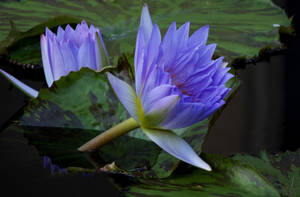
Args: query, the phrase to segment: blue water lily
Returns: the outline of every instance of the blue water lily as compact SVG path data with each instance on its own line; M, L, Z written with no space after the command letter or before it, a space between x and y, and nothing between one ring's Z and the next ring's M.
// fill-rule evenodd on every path
M46 27L46 34L41 36L40 43L42 56L43 68L48 88L52 85L54 81L58 80L62 76L68 75L70 71L77 71L83 67L87 67L96 71L100 70L105 65L109 64L108 56L101 34L100 30L92 25L89 28L85 21L82 21L80 25L79 23L74 30L71 26L67 25L64 31L61 27L58 27L57 34L55 34ZM35 90L24 84L6 72L0 69L0 72L22 90L30 96L34 98L38 96L38 91Z
M189 22L185 23L177 30L175 21L171 25L162 40L158 24L153 25L150 16L147 6L145 5L142 12L141 22L136 41L135 55L134 59L135 69L135 90L125 82L108 73L108 78L116 94L129 113L138 123L144 132L150 139L167 152L181 160L193 165L207 170L211 170L210 166L204 162L184 140L171 131L171 129L185 128L194 124L208 117L225 103L224 98L230 90L225 84L233 75L227 72L231 69L225 66L227 65L223 60L223 56L213 61L212 57L217 44L206 45L209 30L209 26L204 26L189 36Z

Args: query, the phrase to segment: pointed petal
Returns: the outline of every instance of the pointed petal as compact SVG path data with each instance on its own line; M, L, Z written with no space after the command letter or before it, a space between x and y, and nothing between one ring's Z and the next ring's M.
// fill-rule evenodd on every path
M208 36L209 30L209 25L206 25L199 29L195 32L193 33L189 39L189 44L192 45L197 45L201 43L202 44L206 44Z
M90 39L90 36L88 36L83 42L79 49L78 54L78 63L79 69L82 67L87 67L95 70L96 68L96 64L95 60L96 60L94 56L95 56L94 51L94 45L92 45L92 43Z
M147 51L147 58L145 62L148 67L147 70L147 72L151 72L148 70L151 70L150 67L152 64L156 59L158 55L159 48L161 41L161 34L159 28L157 24L155 24L152 31L151 36L149 42L152 44L148 44Z
M168 72L172 68L174 59L175 59L177 51L177 43L178 43L176 39L176 24L174 21L171 26L169 28L163 39L161 46L163 51L164 58L165 64L165 68Z
M144 4L142 11L142 12L140 20L140 26L143 30L144 37L146 44L150 38L153 26L151 18L147 4Z
M150 44L148 44L145 58L144 59L143 72L144 72L143 76L144 76L142 79L141 84L146 84L150 75L156 64L159 53L159 49L161 41L161 36L160 31L157 25L158 24L155 24L149 41ZM144 90L144 88L142 93L143 95Z
M158 86L154 88L149 91L146 91L146 93L144 97L142 97L142 101L144 109L149 108L149 106L153 104L153 102L157 101L157 100L172 94L174 90L176 87L172 85L168 84L164 84L159 86Z
M176 34L178 45L179 46L177 46L180 51L184 51L186 48L188 44L189 34L189 28L190 24L191 23L187 22L181 26L177 31L176 33L177 35Z
M135 73L135 77L136 93L139 94L141 86L141 82L144 77L143 75L144 71L144 65L143 67L144 62L145 44L143 32L143 28L139 28L138 35L137 34L136 44L134 61Z
M40 41L42 57L43 67L45 78L48 86L49 88L52 84L54 80L50 63L48 47L47 39L46 39L45 35L41 35Z
M217 45L215 44L209 44L209 46L208 44L202 52L201 51L201 56L198 60L197 68L194 69L197 69L197 73L199 71L207 68L208 65L209 67L213 55Z
M137 115L138 111L137 106L137 98L135 93L131 86L130 86L125 82L121 80L109 73L107 73L107 76L110 83L115 93L119 99L120 101L132 117L137 121L138 121Z
M37 91L32 88L28 86L11 75L4 71L5 70L0 69L0 73L10 81L16 86L22 90L20 91L22 91L29 96L33 98L36 98L38 95L38 91Z
M211 167L199 157L189 145L188 143L187 143L181 138L175 134L171 131L165 130L159 130L142 128L143 131L150 139L164 150L175 157L185 162L208 171L211 171Z
M68 24L65 29L64 40L69 40L73 41L74 39L74 31L72 27Z
M59 79L61 76L65 76L66 75L66 71L64 65L64 61L59 47L57 42L55 38L51 38L53 39L48 40L49 47L48 48L50 51L49 56L51 64L51 66L53 77L55 81Z
M47 26L46 28L46 36L48 39L52 38L50 39L56 38L56 36Z
M168 114L168 115L165 120L161 124L161 128L168 129L184 128L192 125L199 121L203 120L203 115L205 112L204 108L206 107L203 104L199 103L178 103Z
M108 54L103 40L100 32L96 32L96 38L97 42L94 42L98 44L97 45L95 48L95 53L97 66L97 70L100 70L101 67L104 67L109 65L110 64L109 61Z
M58 42L61 42L63 40L65 32L64 31L61 27L62 26L59 26L57 32L57 37L56 38Z
M151 73L148 74L146 83L144 84L143 89L143 94L139 95L140 96L142 101L145 101L145 99L150 92L157 87L166 84L171 84L170 74L166 72L163 70L163 66L157 65L155 65ZM174 92L173 92L174 94L176 93Z
M64 67L66 71L66 75L67 74L71 71L78 71L78 67L76 57L74 55L70 46L70 42L65 42L61 44L60 49L61 47L61 52L63 59L64 63Z

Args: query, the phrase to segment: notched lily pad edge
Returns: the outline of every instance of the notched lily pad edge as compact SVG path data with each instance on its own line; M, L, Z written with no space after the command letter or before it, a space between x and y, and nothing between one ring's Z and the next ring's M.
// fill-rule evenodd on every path
M245 56L240 56L233 59L230 64L234 68L238 70L241 69L245 69L247 65L252 64L257 64L258 62L265 61L269 61L272 56L280 55L282 54L286 54L288 49L296 38L296 32L292 25L290 26L280 26L278 30L278 34L280 45L281 46L275 46L271 44L268 44L263 47L259 50L258 54L250 58L248 58Z
M51 30L57 29L58 26L63 26L67 24L75 25L81 21L79 18L71 16L65 15L59 15L48 20L40 24L25 32L21 32L17 30L13 21L10 21L11 26L11 30L7 38L0 42L0 59L4 60L8 60L8 62L15 66L20 66L20 65L24 68L36 69L40 69L43 67L39 64L35 64L18 62L8 55L8 49L12 47L21 40L27 37L33 37L38 36L44 33L45 26L49 26ZM295 38L294 32L292 26L286 27L281 25L278 31L278 35L281 45L280 47L269 44L261 48L257 54L252 57L238 56L228 62L236 69L244 69L247 64L254 63L254 64L260 61L267 60L272 56L286 52L286 46L288 46L294 36ZM50 26L52 22L60 18L64 18L64 22L60 24ZM215 54L214 58L221 56L219 54Z

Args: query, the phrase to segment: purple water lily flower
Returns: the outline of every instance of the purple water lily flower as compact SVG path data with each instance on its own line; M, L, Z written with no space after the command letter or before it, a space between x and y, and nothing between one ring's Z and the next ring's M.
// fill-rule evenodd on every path
M49 88L54 82L62 76L68 75L70 71L78 71L83 67L87 67L96 71L109 64L108 56L101 34L100 30L92 25L89 28L85 21L82 21L80 25L79 23L74 30L71 26L67 25L64 31L61 27L58 26L57 35L52 32L46 27L46 35L42 35L40 40L44 73ZM0 72L17 86L31 97L37 97L38 91L32 89L1 69Z
M167 152L181 160L206 170L211 170L210 166L204 162L184 140L171 131L171 129L184 128L192 125L208 117L225 103L224 98L230 90L225 84L233 75L227 72L231 69L226 67L227 63L223 62L223 56L213 61L212 56L217 44L206 45L208 34L209 26L204 26L189 36L189 22L184 24L178 30L174 21L161 41L161 32L157 24L153 26L147 6L144 6L142 13L141 22L136 41L135 55L134 59L135 69L135 90L123 81L108 73L108 78L116 94L129 113L140 125L143 131L150 139Z
M65 31L60 27L57 29L57 36L46 27L46 36L41 34L41 47L44 71L48 86L50 87L54 80L58 80L61 76L65 76L71 71L77 71L84 67L88 67L94 70L99 70L102 66L104 61L107 61L108 57L101 35L100 30L92 25L91 24L90 29L84 20L82 23L77 25L75 31L67 24ZM105 58L101 57L100 52L102 47L104 48L102 49L105 53ZM98 46L97 37L97 33L100 39L101 45L102 46Z

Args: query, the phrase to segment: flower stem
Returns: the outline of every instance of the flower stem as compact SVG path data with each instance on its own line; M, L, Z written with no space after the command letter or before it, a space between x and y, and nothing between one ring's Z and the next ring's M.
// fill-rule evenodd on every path
M132 118L130 118L111 128L92 139L77 149L80 151L90 151L95 150L106 144L116 138L130 131L139 127L139 124Z

